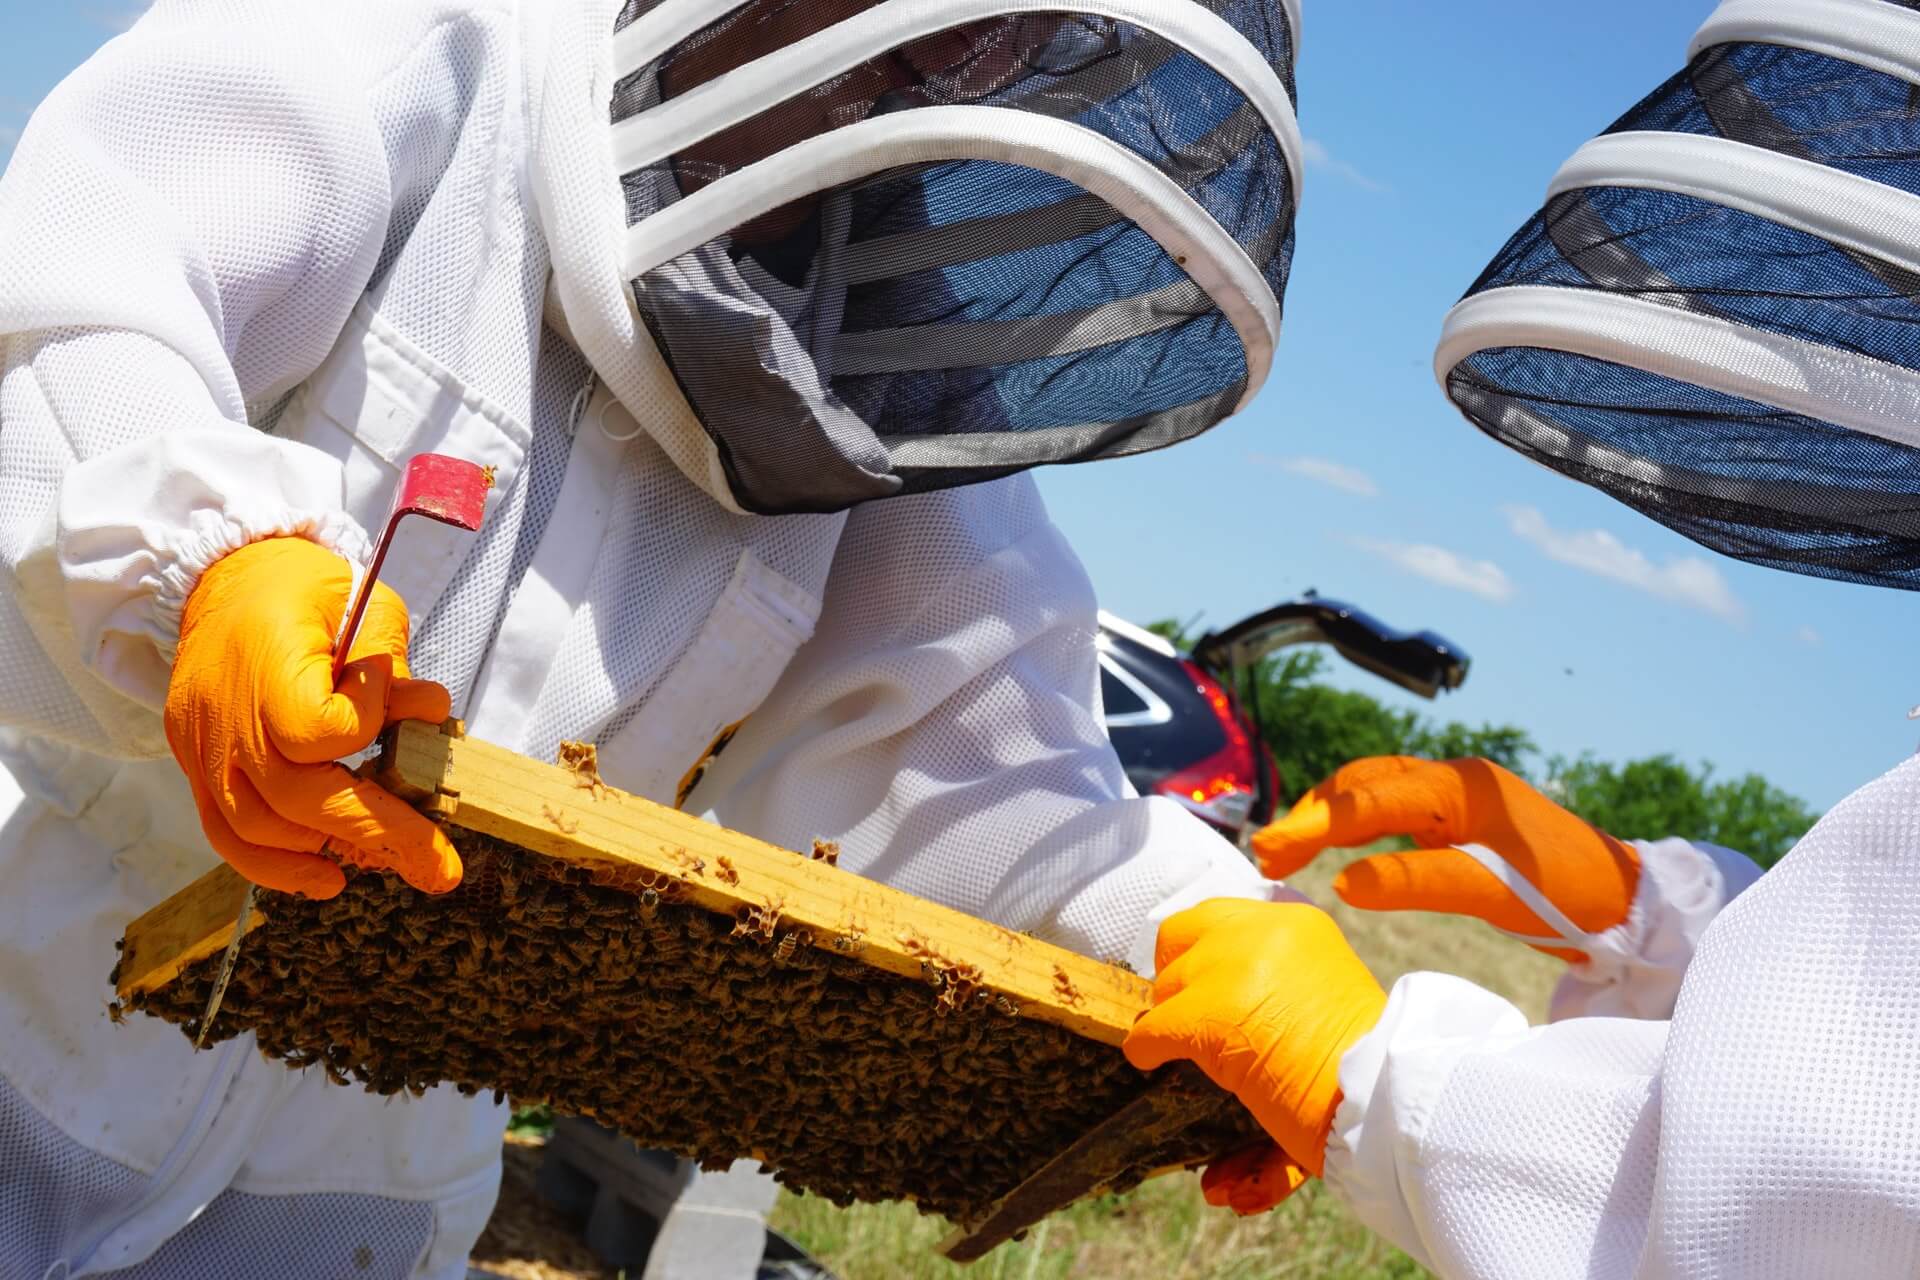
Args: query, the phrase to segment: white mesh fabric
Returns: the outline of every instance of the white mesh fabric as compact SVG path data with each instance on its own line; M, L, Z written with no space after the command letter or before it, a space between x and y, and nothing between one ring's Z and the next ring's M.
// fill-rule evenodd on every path
M362 94L391 58L342 59L336 31L379 29L390 6L336 7L323 16L259 2L210 6L161 0L125 38L111 42L51 94L25 130L0 190L6 293L0 301L0 330L15 332L73 324L109 325L147 331L184 355L205 379L223 414L238 422L244 401L293 384L321 360L375 259L388 206L385 164Z
M120 1207L130 1204L145 1180L139 1173L81 1147L41 1116L1 1078L0 1081L0 1227L0 1280L40 1280L49 1266L79 1244L88 1228Z
M1264 897L1264 885L1238 852L1175 805L1132 798L1097 715L1093 593L1078 563L1048 519L1031 480L1021 478L864 506L848 518L819 628L692 800L725 823L793 848L819 837L839 840L842 866L940 902L1108 959L1129 958L1151 909L1200 876L1225 868L1224 891Z
M144 1263L103 1274L121 1280L256 1280L265 1275L291 1280L409 1280L434 1233L434 1211L429 1203L343 1193L264 1196L229 1190L216 1197L205 1210Z
M395 34L388 5L300 14L265 2L208 6L164 0L69 78L37 109L0 186L0 335L6 335L6 382L0 393L0 539L18 605L39 631L41 646L9 646L4 661L23 687L48 680L44 655L93 712L98 725L1 706L10 721L132 756L159 750L151 715L97 688L82 666L102 656L63 634L75 582L20 572L44 532L76 462L112 460L160 434L189 430L243 433L247 402L271 402L324 357L374 262L387 209L387 172L364 94L397 55L372 33ZM96 468L90 483L115 492L118 527L91 543L100 579L150 556L156 582L184 562L183 519L147 484L116 485ZM263 475L246 498L261 528L277 525L273 476ZM143 621L154 649L169 645L169 619L157 611ZM352 58L342 57L335 24L358 42ZM158 663L151 654L126 657L128 671Z
M122 1280L254 1280L267 1275L288 1280L342 1280L345 1276L379 1280L408 1280L433 1234L433 1204L342 1192L267 1196L229 1190L215 1197L194 1219L142 1263L104 1273ZM136 1171L88 1150L42 1118L4 1079L0 1084L0 1237L0 1280L43 1280L51 1268L80 1266L85 1251L138 1202L149 1179Z
M1722 1280L1820 1276L1911 1277L1920 1270L1920 940L1920 760L1909 760L1836 806L1787 857L1723 912L1703 938L1680 994L1664 1072L1664 1133L1658 1165L1660 1188L1645 1273Z
M464 384L520 421L527 421L548 257L520 196L520 157L523 153L513 11L449 5L424 8L416 19L429 28L370 97L395 176L395 207L371 297L385 319L434 360L459 373Z
M317 16L249 0L214 7L160 0L132 32L83 66L37 111L0 188L0 336L7 336L7 379L0 391L0 549L12 569L38 548L74 461L96 459L96 484L119 493L121 526L89 541L96 559L76 571L105 577L142 558L177 559L184 514L148 483L115 486L113 467L165 431L242 431L247 405L277 407L336 341L348 310L371 281L383 316L473 393L510 417L529 422L546 246L525 205L524 76L515 9L428 3L349 5ZM151 713L93 689L83 667L97 657L63 633L74 583L22 579L16 596L50 662L24 644L5 651L20 693L0 703L0 720L97 749L134 756L160 749ZM439 623L425 665L458 689L469 683L507 584L498 578L525 499L515 486ZM247 492L252 528L272 529L273 486L265 476ZM94 724L47 693L57 681L79 691ZM144 627L163 662L172 640L166 616ZM121 670L156 668L152 655L119 661Z
M149 337L134 333L67 328L6 337L0 384L0 469L0 556L14 566L31 550L53 512L61 478L74 462L111 452L165 429L222 424L209 405L205 385L190 365Z
M1421 1187L1431 1210L1428 1239L1433 1267L1447 1277L1631 1276L1641 1253L1654 1186L1654 1160L1661 1132L1656 1064L1660 1029L1653 1024L1623 1036L1607 1020L1585 1019L1558 1025L1550 1034L1500 1054L1468 1054L1457 1067L1439 1101L1419 1153L1430 1170ZM1594 1152L1619 1153L1615 1162L1592 1159Z
M0 648L0 722L126 757L163 751L155 708L130 701L100 673L101 652L77 642L73 629L85 612L117 606L127 573L159 579L193 552L194 537L179 496L147 492L148 511L136 512L130 495L149 489L143 481L112 482L113 459L128 458L123 475L132 476L142 447L187 431L246 432L213 409L199 373L183 358L145 334L101 329L55 328L0 338L0 556L9 588L4 627L9 633L34 632ZM95 468L94 487L78 486L72 495L110 498L99 506L107 524L85 548L97 554L74 582L54 560L55 516L77 464ZM113 624L112 648L137 632L146 638L127 651L170 645L168 612L155 593L147 593L145 607L126 608ZM246 493L234 494L227 514L237 523L242 506L272 525L293 514L273 476L262 473Z
M1416 974L1397 984L1381 1024L1342 1060L1343 1103L1328 1175L1366 1219L1448 1275L1499 1278L1754 1280L1904 1280L1920 1273L1920 877L1920 760L1909 760L1836 806L1786 858L1720 913L1699 942L1670 1023L1582 1017L1516 1035L1517 1009L1461 981Z
M604 541L579 553L596 556L586 599L572 621L518 748L538 758L552 758L561 739L592 740L616 733L691 642L734 573L743 551L750 550L768 567L816 598L821 595L843 517L835 515L770 518L730 514L674 467L653 439L637 437L624 454Z
M407 55L370 97L394 176L394 206L370 295L382 316L430 359L457 374L463 386L533 429L529 456L515 485L495 507L446 591L427 616L416 620L412 656L416 674L448 685L459 714L525 558L515 559L525 531L537 537L544 499L550 501L565 466L567 407L586 376L582 361L560 342L542 342L538 317L547 270L547 253L521 197L518 158L523 152L514 14L509 10L434 5L411 16L422 28Z
M459 234L460 221L448 215L455 205L475 203L486 195L485 167L456 157L462 149L477 157L494 144L502 115L500 54L506 52L503 11L447 11L375 91L370 104L379 124L392 182L392 207L380 256L372 277L377 287L394 286L400 294L417 293L420 282L460 272L473 252L470 232ZM418 341L447 349L445 328L458 332L458 319L444 320L416 309L407 315ZM436 204L440 229L455 234L416 240L430 206Z
M1745 855L1712 844L1672 839L1633 842L1640 855L1642 874L1626 921L1600 934L1586 964L1569 966L1554 989L1549 1006L1550 1022L1583 1015L1670 1019L1686 971L1701 935L1726 905L1757 880L1762 869Z
M572 347L548 332L533 376L532 437L520 476L511 493L488 514L476 542L430 615L418 622L411 637L410 656L415 676L441 681L451 691L456 715L463 715L471 685L497 633L500 617L526 570L557 499L568 462L573 414L590 376L584 361Z
M99 724L49 657L18 606L10 582L0 593L0 656L0 725L62 742L97 744L103 737Z

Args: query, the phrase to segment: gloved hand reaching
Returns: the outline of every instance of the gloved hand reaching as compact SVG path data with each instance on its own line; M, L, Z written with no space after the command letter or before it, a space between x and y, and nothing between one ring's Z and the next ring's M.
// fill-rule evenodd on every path
M1346 867L1334 882L1335 891L1352 906L1376 910L1422 910L1473 915L1553 955L1578 963L1589 956L1596 936L1627 921L1640 879L1640 857L1634 848L1579 819L1500 766L1484 759L1430 762L1400 756L1354 761L1304 796L1287 816L1254 835L1252 843L1265 875L1278 879L1297 871L1324 849L1361 846L1385 836L1405 835L1426 846L1411 852L1371 855Z
M1215 899L1175 915L1162 924L1156 946L1155 1007L1138 1021L1122 1047L1131 1064L1148 1071L1174 1059L1191 1059L1219 1086L1235 1094L1273 1138L1277 1148L1255 1148L1218 1161L1203 1181L1209 1202L1247 1213L1269 1209L1323 1169L1326 1145L1340 1099L1338 1071L1342 1056L1380 1019L1387 997L1327 914L1306 903Z
M224 557L205 572L186 602L163 718L171 750L190 781L203 828L212 848L246 878L263 887L320 898L335 896L344 885L343 872L323 848L355 866L390 869L424 892L444 892L460 882L461 864L450 842L430 821L375 784L356 778L336 760L370 745L386 725L402 718L436 722L450 715L450 696L439 684L410 678L406 661L409 624L405 605L391 589L377 583L336 691L331 670L333 641L347 606L352 572L343 558L303 538L284 537L255 542Z

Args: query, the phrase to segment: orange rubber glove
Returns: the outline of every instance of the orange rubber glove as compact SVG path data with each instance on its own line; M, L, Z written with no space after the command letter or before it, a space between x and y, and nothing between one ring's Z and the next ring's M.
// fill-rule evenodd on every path
M1338 1067L1347 1050L1379 1021L1387 997L1326 912L1305 903L1214 899L1173 916L1161 926L1156 945L1155 1006L1136 1023L1122 1047L1134 1067L1149 1071L1175 1059L1192 1059L1219 1086L1235 1094L1272 1137L1280 1152L1257 1147L1229 1157L1210 1171L1209 1199L1250 1212L1270 1206L1323 1170L1326 1146L1340 1098Z
M399 799L334 762L371 744L388 723L402 718L438 722L450 715L450 697L441 685L409 678L405 657L409 626L405 605L389 587L376 585L337 691L331 679L332 644L347 605L352 572L343 558L301 537L257 541L222 558L204 573L186 603L163 717L171 750L190 781L204 831L213 849L248 880L267 888L325 899L341 891L345 875L323 847L352 865L393 870L424 892L443 892L459 884L460 859L443 833Z
M1209 1205L1232 1209L1238 1216L1251 1216L1272 1210L1307 1183L1311 1175L1274 1143L1266 1141L1217 1160L1206 1168L1202 1176L1203 1197Z
M1639 884L1640 860L1634 848L1579 819L1497 764L1484 760L1429 762L1400 756L1355 761L1306 794L1286 817L1257 833L1251 841L1265 874L1277 879L1297 871L1327 847L1356 847L1390 835L1406 835L1427 848L1362 858L1343 870L1333 886L1350 905L1373 910L1423 910L1475 916L1549 953L1578 964L1586 959L1581 935L1599 934L1626 921Z

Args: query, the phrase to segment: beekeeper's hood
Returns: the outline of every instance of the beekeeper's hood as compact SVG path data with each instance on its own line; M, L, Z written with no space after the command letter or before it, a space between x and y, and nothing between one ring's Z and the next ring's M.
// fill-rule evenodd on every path
M1914 588L1920 577L1920 11L1888 0L1725 0L1692 41L1690 65L1572 157L1551 183L1545 208L1511 241L1447 319L1435 366L1449 396L1483 430L1540 462L1599 488L1708 546L1748 561L1819 575Z
M594 104L536 97L537 192L555 260L555 300L575 340L637 419L694 479L731 508L764 513L835 510L866 500L978 481L1036 465L1118 456L1171 444L1209 428L1255 395L1271 363L1291 252L1301 153L1291 93L1297 0L1100 0L1064 10L1053 0L657 0L626 6Z

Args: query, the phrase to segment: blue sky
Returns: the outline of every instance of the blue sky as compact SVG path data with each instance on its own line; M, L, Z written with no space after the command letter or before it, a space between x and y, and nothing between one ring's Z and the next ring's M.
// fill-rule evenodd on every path
M1140 459L1043 473L1041 485L1110 609L1138 620L1200 614L1220 624L1310 587L1361 603L1395 625L1433 627L1460 642L1476 659L1469 687L1429 709L1356 672L1341 682L1455 718L1521 723L1550 751L1624 758L1667 751L1732 772L1755 770L1824 807L1915 749L1920 732L1904 715L1920 698L1920 675L1903 656L1918 601L1903 593L1795 577L1727 561L1485 439L1451 411L1430 376L1431 349L1444 312L1536 205L1560 161L1681 64L1687 37L1712 7L1710 0L1622 0L1603 6L1492 0L1307 0L1299 87L1310 169L1280 357L1267 389L1250 411L1190 445ZM132 4L0 1L0 159L36 100L137 10Z
M1605 6L1470 0L1444 5L1404 0L1307 1L1300 78L1302 127L1313 144L1280 356L1266 390L1247 413L1188 445L1142 459L1045 473L1041 484L1111 609L1139 620L1199 613L1220 624L1308 587L1361 603L1395 625L1432 627L1457 640L1476 660L1467 688L1434 706L1402 698L1357 671L1341 682L1452 717L1523 724L1551 751L1626 758L1666 751L1731 772L1757 771L1823 808L1916 749L1920 727L1904 719L1920 688L1906 650L1919 601L1907 594L1756 569L1710 553L1605 497L1529 463L1465 424L1435 387L1429 361L1442 317L1506 239L1540 204L1548 180L1566 156L1683 64L1687 39L1713 6L1710 0L1620 0Z

